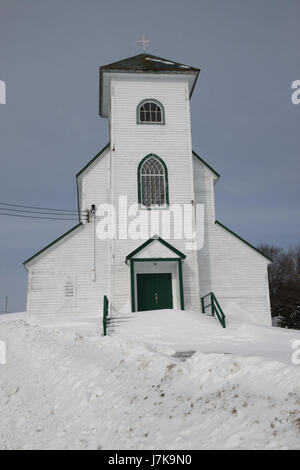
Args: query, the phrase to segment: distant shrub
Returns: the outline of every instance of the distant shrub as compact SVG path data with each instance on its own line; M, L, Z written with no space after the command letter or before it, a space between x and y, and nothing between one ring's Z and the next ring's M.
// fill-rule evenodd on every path
M268 269L270 292L271 311L273 318L273 324L285 328L300 329L300 245L293 246L286 250L282 248L266 244L262 244L258 248L273 260L273 264L270 265Z

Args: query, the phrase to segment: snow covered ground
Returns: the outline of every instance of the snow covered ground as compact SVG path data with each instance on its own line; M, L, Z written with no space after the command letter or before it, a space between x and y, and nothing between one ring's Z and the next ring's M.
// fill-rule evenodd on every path
M75 332L27 325L24 314L0 315L0 340L5 341L7 348L7 365L0 365L0 449L300 449L300 366L291 364L292 342L300 339L300 332L259 326L252 323L243 324L232 318L225 331L214 319L197 313L176 311L143 312L121 325L108 338L87 330ZM173 356L177 351L197 351L184 362Z

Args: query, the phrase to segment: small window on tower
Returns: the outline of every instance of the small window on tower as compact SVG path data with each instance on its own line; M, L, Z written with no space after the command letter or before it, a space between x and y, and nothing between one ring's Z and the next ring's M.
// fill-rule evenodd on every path
M137 108L137 124L165 124L164 113L164 109L162 104L156 100L152 99L148 99L142 101Z

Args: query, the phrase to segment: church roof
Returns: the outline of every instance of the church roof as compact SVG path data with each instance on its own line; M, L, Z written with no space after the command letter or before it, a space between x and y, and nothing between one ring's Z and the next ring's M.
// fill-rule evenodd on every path
M92 165L92 163L98 159L98 157L100 157L106 149L108 149L110 145L110 142L104 146L87 164L76 174L76 178L78 178L88 167Z
M198 73L200 70L197 68L189 66L183 64L146 53L143 53L138 55L115 62L101 67L100 70L107 71L107 70L122 71L131 72L129 71L140 72L161 72L159 71L168 72L194 72Z
M34 259L46 251L51 247L64 238L72 232L76 230L78 228L84 225L80 222L69 230L60 236L52 242L40 250L28 259L25 262L24 260L23 264L27 270L26 265Z
M260 250L248 242L243 238L234 232L226 226L217 220L216 219L215 224L216 224L238 239L255 251L260 255L262 256L270 262L271 262L272 264L273 260Z
M76 178L77 178L101 156L103 155L104 151L108 149L110 145L110 143L108 143L79 171L76 176ZM193 155L203 163L208 169L212 171L214 175L218 178L220 177L220 174L213 168L201 157L194 151L193 150Z
M200 69L156 56L147 53L143 53L138 55L121 60L104 66L100 67L100 115L103 117L107 117L108 97L107 98L108 92L109 74L114 73L134 73L143 74L147 73L152 74L178 74L187 76L189 84L189 92L191 98L200 70Z
M220 176L220 174L215 170L201 157L194 151L192 151L193 155L205 165L216 177L218 179Z

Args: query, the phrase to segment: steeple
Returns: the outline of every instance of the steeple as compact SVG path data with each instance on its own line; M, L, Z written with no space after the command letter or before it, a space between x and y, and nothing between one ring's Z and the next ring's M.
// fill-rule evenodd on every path
M200 69L169 60L146 53L143 53L138 55L100 67L100 109L99 114L103 117L107 117L109 97L109 84L112 74L119 73L152 74L175 74L188 76L190 95L191 96L200 71Z

